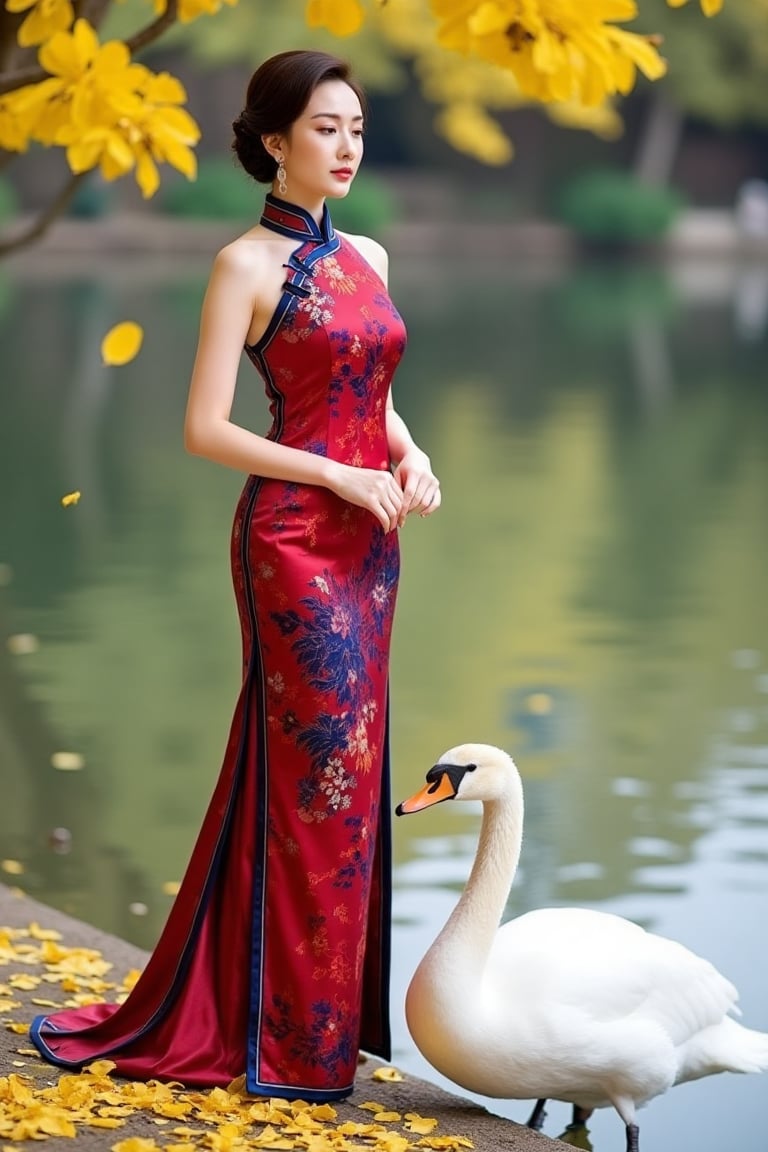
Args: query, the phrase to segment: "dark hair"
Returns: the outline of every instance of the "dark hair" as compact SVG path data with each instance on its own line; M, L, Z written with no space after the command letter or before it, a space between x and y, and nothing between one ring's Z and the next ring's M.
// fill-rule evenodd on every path
M277 164L264 147L261 136L286 133L303 112L317 86L328 80L342 80L356 93L365 114L366 104L364 92L351 75L350 66L344 61L323 51L295 50L277 54L265 61L252 76L247 89L245 108L233 123L235 136L232 147L242 167L258 182L271 183L276 176Z

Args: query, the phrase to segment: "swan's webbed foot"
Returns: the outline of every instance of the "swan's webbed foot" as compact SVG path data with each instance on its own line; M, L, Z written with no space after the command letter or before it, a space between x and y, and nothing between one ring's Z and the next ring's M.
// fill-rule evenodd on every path
M526 1124L527 1127L536 1131L540 1131L543 1126L544 1121L546 1117L545 1107L546 1103L546 1098L537 1100L536 1104Z
M631 1123L626 1126L627 1139L626 1152L639 1152L639 1128L637 1124Z

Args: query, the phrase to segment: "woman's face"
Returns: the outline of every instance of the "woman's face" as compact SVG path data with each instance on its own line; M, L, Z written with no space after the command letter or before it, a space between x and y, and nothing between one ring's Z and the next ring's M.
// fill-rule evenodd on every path
M362 158L363 150L363 118L359 98L344 81L332 79L318 85L304 110L285 136L279 137L279 148L283 155L287 176L287 199L292 200L311 200L323 197L346 197Z

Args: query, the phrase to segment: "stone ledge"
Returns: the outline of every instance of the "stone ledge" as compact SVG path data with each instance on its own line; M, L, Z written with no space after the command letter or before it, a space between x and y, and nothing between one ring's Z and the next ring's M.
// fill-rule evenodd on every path
M359 1104L374 1099L399 1113L413 1112L439 1120L434 1135L462 1136L471 1140L476 1152L551 1152L567 1146L558 1140L550 1139L511 1121L493 1115L472 1102L453 1096L434 1085L410 1075L401 1083L372 1081L373 1072L381 1063L369 1057L360 1066L354 1093L348 1100L335 1104L339 1124L349 1119L358 1123L370 1121L370 1113L360 1111ZM119 981L131 968L143 968L148 954L123 941L40 903L0 884L0 927L26 927L32 922L62 933L62 945L95 948L114 966L110 975ZM145 1113L139 1112L127 1117L124 1126L111 1131L79 1127L75 1143L79 1152L92 1152L109 1149L115 1142L134 1136L162 1140L162 1129L153 1128ZM33 1077L39 1086L54 1083L62 1071L35 1058L27 1057L23 1069L14 1066L19 1047L30 1047L27 1039L4 1028L0 1030L0 1076L14 1072ZM40 1010L28 1001L38 993L18 991L13 994L24 1003L15 1013L16 1018L25 1021ZM45 1141L45 1152L71 1152L73 1140L55 1136ZM35 972L31 966L24 965L25 971Z

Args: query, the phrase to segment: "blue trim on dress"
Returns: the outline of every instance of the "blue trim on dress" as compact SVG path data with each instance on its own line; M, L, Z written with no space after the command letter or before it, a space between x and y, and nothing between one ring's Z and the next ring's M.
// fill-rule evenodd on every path
M327 204L324 203L322 216L319 224L309 212L300 206L267 193L260 223L264 227L270 230L289 237L304 240L311 240L317 243L327 243L333 238L334 232Z

